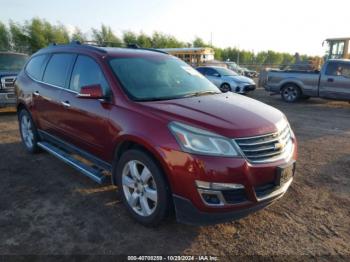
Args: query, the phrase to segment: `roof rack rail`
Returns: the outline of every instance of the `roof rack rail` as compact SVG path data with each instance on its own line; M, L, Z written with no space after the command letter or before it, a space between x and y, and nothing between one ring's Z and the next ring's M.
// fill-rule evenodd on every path
M150 51L166 54L169 54L166 52L158 49L152 48L144 48L135 43L125 44L123 44L115 42L111 42L105 41L107 42L91 41L84 41L82 42L78 40L72 40L70 43L66 44L58 44L54 42L49 44L49 47L76 45L78 45L84 48L88 48L99 52L106 53L107 53L107 51L99 47L105 47L109 44L118 45L116 46L111 46L113 47L117 47L135 49Z
M152 48L143 48L141 47L137 44L128 44L127 47L130 48L143 50L156 52L165 54L169 54L166 52L158 49Z

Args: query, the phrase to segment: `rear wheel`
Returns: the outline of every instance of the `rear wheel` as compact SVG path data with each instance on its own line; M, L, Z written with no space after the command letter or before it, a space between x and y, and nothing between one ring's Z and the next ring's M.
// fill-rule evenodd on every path
M169 208L169 192L166 181L158 164L146 153L140 150L132 149L124 153L119 161L116 170L117 184L124 204L131 215L135 219L139 222L147 226L153 226L157 225L167 216Z
M284 86L281 91L281 96L284 101L291 103L298 101L301 95L301 92L299 87L293 84L289 84L285 86Z
M19 126L22 142L26 149L29 153L35 153L39 151L41 151L40 150L37 144L38 140L38 133L34 123L30 114L27 110L23 109L19 112Z

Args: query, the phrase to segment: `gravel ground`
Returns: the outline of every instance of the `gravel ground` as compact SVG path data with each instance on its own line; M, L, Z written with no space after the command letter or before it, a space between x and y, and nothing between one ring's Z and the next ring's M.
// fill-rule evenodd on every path
M286 104L277 96L271 96L259 89L249 96L281 109L287 116L299 140L299 158L295 180L286 195L272 206L238 221L213 226L199 227L181 225L170 219L157 228L145 228L132 220L116 197L113 186L99 186L60 161L45 153L38 154L33 156L26 153L21 145L15 112L0 110L0 255L13 254L59 255L118 254L129 255L133 254L150 255L164 254L180 255L215 255L222 259L263 260L271 256L276 260L298 260L311 259L328 261L333 260L350 261L350 103L312 99L295 104Z

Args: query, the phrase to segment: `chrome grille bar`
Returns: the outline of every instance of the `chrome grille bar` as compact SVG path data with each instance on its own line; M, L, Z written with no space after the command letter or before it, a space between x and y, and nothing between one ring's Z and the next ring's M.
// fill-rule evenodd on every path
M282 130L278 132L252 137L238 138L234 140L238 145L244 154L247 159L251 162L261 163L274 161L286 153L286 149L290 150L292 141L291 140L291 131L289 125L286 125Z

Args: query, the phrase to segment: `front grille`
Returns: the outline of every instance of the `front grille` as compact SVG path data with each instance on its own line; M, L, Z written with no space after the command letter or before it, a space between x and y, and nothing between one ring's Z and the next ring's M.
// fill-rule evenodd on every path
M240 189L228 190L223 190L222 193L223 196L226 202L226 203L233 204L237 204L243 202L248 201L247 196L246 198L246 193L244 188Z
M16 79L16 77L14 76L5 76L7 77L2 77L1 79L1 83L2 89L13 89L14 87L14 83Z
M278 189L278 185L277 187L274 183L271 183L260 186L254 188L256 195L258 198L262 198L266 196L267 195L271 194L273 192Z
M256 85L252 84L254 85L245 85L244 88L245 91L252 91L256 89Z
M289 125L286 125L281 131L274 133L253 137L235 139L236 143L237 143L247 159L251 162L258 163L271 162L277 160L285 154L289 154L292 148L291 131Z

